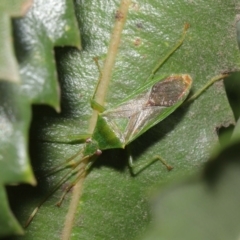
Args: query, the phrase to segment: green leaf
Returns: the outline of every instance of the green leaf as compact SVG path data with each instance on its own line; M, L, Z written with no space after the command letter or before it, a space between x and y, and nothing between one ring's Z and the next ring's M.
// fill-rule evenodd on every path
M25 18L19 19L14 21L15 46L20 66L21 83L17 84L4 81L0 82L0 121L1 125L0 130L0 180L1 186L0 203L1 212L0 223L1 227L0 232L0 236L12 234L18 234L23 232L10 211L6 201L5 184L17 184L21 182L34 184L35 182L29 162L28 145L28 140L31 116L31 103L45 103L59 109L59 90L56 73L56 69L53 51L55 46L64 45L80 46L79 33L74 13L73 3L68 1L61 2L57 1L47 4L42 1L35 1L31 9ZM20 16L20 9L23 9L27 1L18 1L18 4L13 1L4 1L0 5L4 9L10 11L12 16ZM1 65L6 73L15 75L16 69L12 64L11 66ZM12 41L3 38L5 42L9 45ZM5 60L10 58L9 53L4 56ZM3 45L4 50L7 50L7 46ZM2 17L9 17L2 14Z
M13 233L18 234L22 234L24 233L21 227L17 221L14 217L9 207L7 197L5 191L5 189L1 189L0 192L0 196L1 206L0 204L1 217L0 228L1 236L7 236ZM1 220L4 219L4 221ZM1 188L3 188L2 186Z
M182 239L186 240L195 239L207 239L212 240L217 239L221 240L228 239L237 239L239 236L239 225L240 215L238 210L240 207L240 196L238 191L238 187L240 182L239 149L239 141L223 150L210 162L205 167L203 172L196 177L189 177L162 190L156 200L154 211L154 221L146 236L140 239L148 240L161 239Z
M1 81L0 86L1 93L0 96L0 120L1 124L0 133L0 184L1 184L0 191L0 207L1 211L0 222L1 227L0 235L3 236L15 233L16 234L23 233L23 231L11 212L8 205L4 185L7 184L16 184L20 182L27 182L35 185L35 181L29 162L28 152L27 149L28 133L31 115L29 105L26 98L19 93L19 88L17 84L9 82Z
M169 173L158 161L135 177L131 175L127 167L127 155L124 150L107 151L99 158L90 174L74 188L72 200L70 192L60 209L53 206L64 191L64 186L44 204L27 230L25 239L59 238L63 235L68 236L67 230L73 239L132 239L144 232L151 218L147 204L149 193L154 188L179 176L197 170L209 157L211 148L218 140L216 128L233 123L234 118L226 97L222 82L218 82L201 95L196 101L180 108L165 120L144 134L131 145L132 154L136 162L143 162L159 153L174 169ZM185 23L191 24L186 39L181 48L172 55L158 72L167 76L172 74L187 73L191 75L194 81L192 92L193 93L214 76L226 71L239 68L240 59L237 48L234 22L235 16L234 1L206 1L191 2L169 1L162 3L151 0L134 2L129 7L127 20L122 33L115 63L110 83L107 87L106 108L114 106L143 84L158 60L164 56L180 37ZM86 133L91 127L92 110L90 104L99 76L98 70L93 60L97 55L100 59L100 65L103 66L105 60L109 59L108 49L109 43L115 36L113 31L114 21L121 21L121 12L117 12L119 5L115 1L107 2L76 1L75 10L80 28L82 40L82 51L72 48L58 49L56 56L58 67L58 74L61 87L61 114L56 114L52 109L40 107L34 109L34 120L32 136L39 139L57 137L61 139L68 135ZM83 145L72 145L42 142L32 142L31 149L35 167L38 173L39 185L37 189L24 188L18 198L18 205L12 201L12 205L22 224L26 220L38 202L44 198L51 188L66 173L62 171L47 178L46 173L50 169L79 151ZM69 217L70 211L74 212L74 221Z
M45 4L44 1L38 0L40 1L35 1L31 9L26 16L27 17L15 21L15 31L17 56L20 64L20 71L22 82L21 90L23 95L27 95L30 101L34 103L43 103L48 104L59 111L59 88L57 80L55 61L53 48L57 46L62 46L66 45L80 47L79 32L77 29L77 23L74 16L73 3L70 1L51 1L51 3Z
M14 53L14 47L12 43L12 38L11 34L12 30L11 23L11 17L18 17L23 16L28 9L31 5L32 1L30 0L2 0L0 4L0 37L1 35L0 42L0 80L6 80L15 82L19 82L20 80L18 66L15 54Z

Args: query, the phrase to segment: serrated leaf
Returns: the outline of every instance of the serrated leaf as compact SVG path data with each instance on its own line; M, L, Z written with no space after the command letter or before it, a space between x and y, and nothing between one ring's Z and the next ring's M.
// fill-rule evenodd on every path
M1 203L0 208L1 213L0 230L2 238L4 236L12 235L10 234L14 233L17 234L22 234L24 233L21 226L14 217L8 204L8 200L4 189L0 185L1 190L0 188L0 199ZM6 221L2 221L3 218Z
M0 37L1 35L0 42L0 80L6 80L16 82L20 82L19 70L16 58L14 51L14 48L12 40L12 34L11 17L18 17L23 16L31 5L33 0L2 0L0 4Z
M1 209L0 224L3 228L1 230L0 235L4 236L7 234L13 233L17 234L24 232L17 224L15 219L10 211L6 201L5 184L16 184L20 182L26 182L34 184L35 180L30 167L27 146L28 134L31 114L30 112L29 103L26 98L19 93L19 86L14 83L4 81L0 81L0 92L1 90L0 99L0 137L0 177L1 190L0 197L1 195L0 207Z
M73 3L70 1L58 1L47 3L44 1L35 1L33 6L25 18L14 21L15 46L17 51L17 56L20 63L21 83L15 84L2 81L0 84L0 120L1 124L0 133L0 176L0 182L2 185L9 184L15 184L22 182L34 184L35 180L30 169L28 154L28 139L31 116L31 103L45 103L53 106L59 109L59 89L56 74L56 68L54 58L54 47L68 45L80 47L79 34L74 13ZM2 214L0 218L0 225L5 226L7 224L12 227L2 229L0 235L4 235L12 233L18 234L20 230L15 227L16 221L4 203L7 199L2 199L1 203L1 207L7 214ZM2 186L1 191L1 195L5 197L5 190ZM15 69L9 68L6 70L11 73ZM7 3L12 3L13 8L13 0Z
M54 238L59 239L68 223L72 239L132 239L143 232L150 220L147 204L148 193L155 186L197 169L206 161L210 153L211 146L219 140L215 129L223 124L235 122L224 91L223 84L220 82L215 84L200 96L195 102L180 109L142 136L131 145L133 156L137 163L159 154L175 167L170 174L161 164L155 163L135 177L131 176L127 167L127 155L123 150L109 151L99 159L94 168L85 181L83 193L81 182L74 190L74 197L77 190L82 195L77 205L71 202L70 207L71 211L75 211L75 217L73 223L67 216L64 220L64 215L68 211L69 197L64 203L61 209L54 208L53 204L64 190L62 189L52 198L44 204L27 230L26 239L39 238ZM219 1L175 2L177 1L159 2L149 1L133 2L130 6L126 23L121 36L120 46L104 106L109 107L118 103L132 92L145 81L156 63L178 40L182 32L183 27L186 22L191 26L182 47L173 54L160 70L161 74L186 73L190 74L194 80L193 92L205 84L209 79L222 72L239 68L240 61L236 42L234 2ZM112 34L114 22L119 20L118 4L112 1L107 3L77 2L75 6L83 43L83 51L80 52L74 49L63 49L57 52L59 75L62 92L62 112L60 116L48 109L49 117L43 115L44 122L38 123L45 108L36 109L35 136L54 137L62 138L70 134L86 133L89 128L89 123L92 113L90 101L96 86L99 74L92 57L100 57L100 66L110 56L106 55L110 40L115 36ZM44 171L76 153L83 146L41 142L36 144L32 158L36 160L36 169ZM36 205L47 193L52 185L58 181L64 173L60 172L58 175L43 179L34 195L23 198L24 206L23 210L14 206L22 222L27 219L31 211ZM29 189L25 192L31 193Z
M54 52L54 47L66 45L80 47L79 32L74 14L72 1L52 1L47 4L43 0L35 1L31 9L27 14L25 18L15 21L15 31L17 56L20 64L20 71L22 82L21 90L24 95L27 95L31 102L36 103L44 103L54 107L59 111L59 88L57 80Z

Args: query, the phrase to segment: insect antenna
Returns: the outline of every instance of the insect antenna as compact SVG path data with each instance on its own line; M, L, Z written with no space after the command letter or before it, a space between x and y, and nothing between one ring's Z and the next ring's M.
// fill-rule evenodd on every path
M72 168L73 170L76 163L76 161L74 161L77 157L82 155L82 150L83 152L82 148L81 150L69 158L58 165L47 171L47 173L43 176L46 177L47 177L53 174L63 170L67 168Z
M43 199L33 211L30 215L24 226L25 228L28 227L31 222L37 213L40 208L54 192L57 191L60 186L68 179L72 176L71 172L73 171L71 170L69 170L61 179Z
M76 178L65 190L60 199L56 204L59 208L60 207L62 203L65 198L66 194L77 184L80 179L84 177L84 173L86 175L91 168L98 156L96 155L92 156L87 156L82 159L81 160L82 163L84 160L88 161L90 157L91 159L84 168L84 169L80 167L80 168L78 171L77 169L74 171L78 173ZM78 164L79 165L80 161ZM77 165L76 166L77 168ZM82 171L79 171L80 170Z
M78 174L78 175L74 182L73 182L65 189L63 194L62 195L60 199L56 204L59 208L60 207L62 203L65 198L65 197L69 191L73 188L82 177L84 177L83 174L86 173L85 169L80 172L78 171L77 170Z
M82 157L80 154L80 159L76 159L81 151L76 154L68 159L65 163L68 162L68 167L72 167L67 172L56 184L50 191L42 200L38 205L32 212L26 222L24 226L25 228L28 227L31 222L36 215L41 206L48 200L50 196L60 188L64 182L65 182L73 176L77 174L78 174L75 181L68 187L65 190L62 196L56 206L60 206L66 195L72 188L81 178L82 174L86 172L86 166L82 163L90 157L88 156ZM63 164L61 164L55 168L51 170L50 169L51 174L55 173L63 169ZM50 173L48 173L49 177Z

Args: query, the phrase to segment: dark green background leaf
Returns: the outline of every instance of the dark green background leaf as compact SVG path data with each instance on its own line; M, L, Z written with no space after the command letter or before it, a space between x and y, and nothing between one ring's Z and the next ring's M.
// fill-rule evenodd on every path
M14 53L14 48L12 40L12 36L11 17L18 17L23 16L28 9L32 5L32 0L2 0L0 4L0 37L1 35L0 42L0 80L7 80L15 82L19 82L20 80L17 62L16 57Z
M22 182L34 184L35 182L29 163L28 150L28 140L31 116L31 103L46 103L59 109L59 90L56 73L56 69L54 55L54 46L65 45L80 46L79 33L74 13L73 3L70 1L57 1L46 4L45 1L35 1L32 7L26 17L14 21L14 27L15 47L20 66L21 83L17 84L3 81L0 84L0 120L1 124L0 135L0 168L1 192L1 210L0 224L2 228L0 235L23 232L9 211L3 185L6 184L15 184ZM2 1L0 7L7 12L7 8L10 13L1 15L1 19L8 21L5 27L7 33L10 33L10 16L20 16L26 6L27 1ZM13 62L13 56L10 54L1 53L2 59L4 54L4 64L0 64L4 71L15 76L18 72L16 65L6 66L6 63ZM13 42L4 38L5 34L1 34L2 39L7 45L2 44L3 51L9 51L9 44ZM5 80L17 80L17 78L12 78L4 76L0 74Z
M239 238L239 225L240 215L238 210L240 207L240 198L238 189L240 181L239 150L239 141L223 150L210 162L205 167L201 175L187 178L169 186L162 190L156 200L154 211L154 223L148 233L143 239L149 240L166 239L182 239L186 240L195 239L199 240L204 239L214 240L237 239Z
M56 73L54 53L54 47L67 45L80 47L79 31L77 29L77 23L74 14L73 4L72 1L63 1L59 2L58 0L52 1L47 4L43 1L39 0L35 1L31 9L27 14L25 18L15 21L15 32L17 57L20 63L20 70L22 82L21 90L23 95L27 95L30 100L34 103L44 103L52 106L59 110L59 88Z
M147 201L151 191L157 186L186 173L192 172L202 166L209 156L211 147L218 140L216 128L233 123L234 119L226 97L222 82L218 82L210 88L192 104L184 106L138 139L131 146L133 156L136 162L145 161L158 153L175 167L170 173L160 164L156 162L136 177L131 176L127 167L127 154L122 150L106 151L97 162L92 172L88 175L84 184L83 192L78 205L71 235L73 239L132 239L144 231L150 219ZM144 82L156 63L174 45L181 35L184 23L188 22L191 26L183 45L164 65L158 73L168 75L175 73L188 73L194 78L193 93L206 83L212 77L222 72L239 68L240 59L237 48L235 26L235 8L234 1L197 1L183 2L169 1L162 3L151 0L134 2L130 5L128 17L121 38L121 43L108 92L105 107L114 106L131 93ZM105 60L119 2L104 2L76 1L75 10L79 24L82 40L82 51L72 48L57 49L58 74L62 92L62 112L58 115L53 110L40 107L34 110L34 120L32 136L43 138L51 138L58 137L62 139L69 134L87 133L89 126L89 120L92 114L90 103L99 75L97 68L93 61L93 57L99 56L101 67ZM41 171L45 172L50 168L77 152L83 146L51 143L37 142L31 145L32 153L39 179L39 187L30 194L30 188L25 188L21 193L22 199L18 198L18 207L13 201L13 207L22 223L27 219L31 211L64 173L45 178ZM69 207L70 197L70 193L60 210L53 205L64 191L62 187L50 200L45 203L27 230L26 239L59 238L64 227L65 217ZM81 190L79 186L74 191Z

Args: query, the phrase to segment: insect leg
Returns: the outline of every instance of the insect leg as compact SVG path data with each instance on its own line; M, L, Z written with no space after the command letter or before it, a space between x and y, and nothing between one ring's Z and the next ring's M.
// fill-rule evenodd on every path
M225 78L229 76L229 74L228 73L224 73L219 75L218 75L209 80L204 86L193 95L185 101L185 103L189 103L189 102L193 101L199 97L202 93L203 92L212 85L216 82Z
M173 169L173 167L167 164L167 163L163 158L158 155L157 155L151 159L143 163L137 164L133 164L133 159L130 153L129 148L127 148L129 154L128 163L130 169L133 175L136 175L143 171L146 168L155 162L159 160L167 169L169 171Z
M67 172L54 187L46 196L38 205L33 211L30 215L24 226L25 228L28 227L31 222L37 213L40 208L54 192L58 190L61 185L69 178L71 177L73 173L72 174L72 170L71 170Z
M85 173L85 167L82 167L83 166L81 163L86 160L89 159L89 156L82 157L81 155L81 151L75 155L67 160L65 163L66 165L67 163L67 167L72 167L66 173L57 183L43 199L33 211L30 215L28 219L25 224L25 229L29 225L35 216L42 205L47 201L50 196L62 186L62 184L72 177L77 174L76 179L74 182L79 181L79 176L82 176L82 173ZM68 187L65 191L60 201L62 202L67 192L69 192L72 187L70 188ZM51 171L52 173L60 170L58 169L54 171ZM73 187L73 184L69 185L71 186L72 185Z
M68 192L86 175L97 158L96 154L95 156L92 156L90 161L87 164L85 168L80 168L78 171L76 179L65 189L63 194L62 195L60 199L56 204L59 208L60 207ZM83 159L82 158L82 162L83 160L87 160L91 157L88 156ZM77 171L76 169L75 173Z
M97 85L96 86L95 90L90 102L91 102L91 105L92 109L93 109L101 113L102 112L106 109L102 106L102 105L98 103L94 100L96 92L96 91L98 88L99 83L102 78L102 72L99 64L98 57L97 57L93 58L93 59L96 65L99 72L99 76Z
M98 69L99 73L99 79L101 79L102 75L102 73L98 59L98 57L94 57L93 59Z
M39 140L43 142L58 143L69 144L73 144L85 142L86 140L87 139L91 137L91 134L87 134L87 133L85 134L75 134L58 137L52 136L48 136L38 139Z
M83 149L82 149L79 151L71 157L59 164L60 165L55 166L48 171L47 171L46 175L43 176L47 177L51 175L60 171L68 168L75 169L75 168L78 164L79 161L76 162L77 157L82 155L82 153ZM83 158L82 160L84 160Z
M184 41L186 34L187 31L190 25L187 22L186 24L185 22L184 27L181 38L179 40L173 48L166 54L164 58L159 61L151 72L151 73L147 79L147 81L151 79L162 65L166 62L171 55L181 46Z
M91 105L92 109L93 109L101 113L101 112L105 111L105 108L94 100L93 98L94 98L94 95L93 97L91 100Z
M77 177L74 182L73 182L65 189L63 194L62 195L60 199L56 204L59 208L60 207L62 203L65 198L65 197L70 190L75 186L80 179L84 177L84 174L86 174L86 171L83 169L82 171L78 172Z

